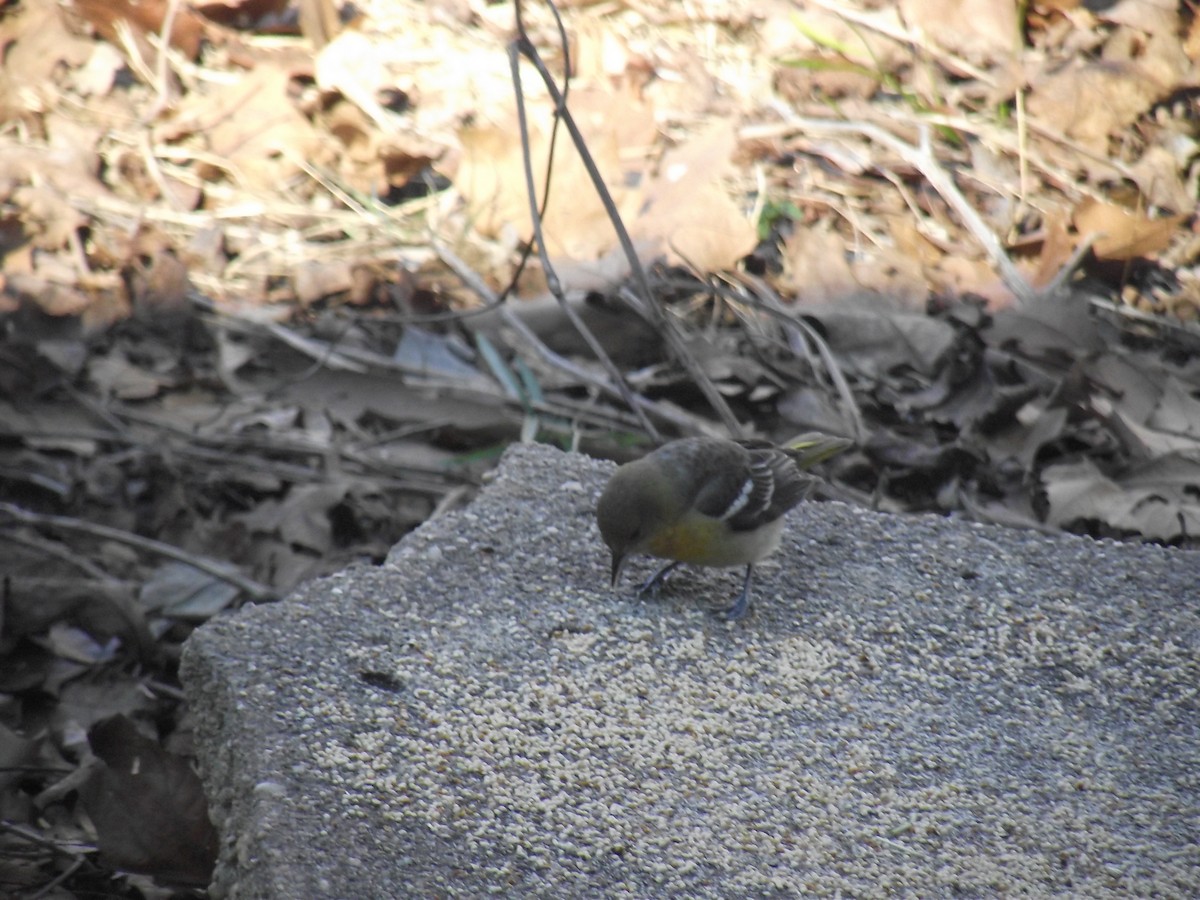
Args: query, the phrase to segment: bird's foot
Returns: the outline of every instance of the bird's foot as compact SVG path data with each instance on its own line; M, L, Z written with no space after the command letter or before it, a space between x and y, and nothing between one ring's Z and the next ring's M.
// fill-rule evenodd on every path
M681 564L676 561L662 566L649 578L642 584L637 593L638 599L657 598L669 574Z
M718 618L728 622L737 621L745 615L749 608L752 583L753 570L752 565L747 567L743 588L733 605L727 609L717 613Z
M749 608L749 600L747 596L740 594L738 598L732 606L727 609L718 611L716 614L717 618L727 622L733 622L739 620L745 615Z

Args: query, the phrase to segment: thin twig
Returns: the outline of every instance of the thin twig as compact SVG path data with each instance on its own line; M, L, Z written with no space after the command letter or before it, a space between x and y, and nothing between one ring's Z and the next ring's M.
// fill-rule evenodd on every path
M800 317L788 312L778 294L761 279L741 273L738 278L743 284L757 293L758 297L740 297L738 302L748 302L780 323L794 341L803 340L815 347L824 369L842 401L844 411L848 414L855 441L861 444L866 438L867 430L859 407L849 384L828 344L818 331Z
M833 121L799 116L779 105L779 110L790 124L808 133L818 132L861 135L887 148L921 173L929 183L958 215L960 220L983 248L1005 285L1021 303L1028 304L1038 299L1039 293L1033 289L1017 269L996 235L958 189L953 179L941 165L932 151L929 126L924 123L920 125L920 143L917 147L906 143L873 123Z
M236 571L229 564L187 552L177 547L123 530L74 518L37 513L7 502L0 502L0 511L23 523L39 527L49 527L116 541L161 556L185 563L220 580L233 585L247 594L251 599L262 602L278 599L278 594L274 589Z
M616 384L624 385L624 380L603 349L566 303L564 292L551 263L541 231L540 217L536 215L536 202L523 93L520 80L519 57L524 56L534 67L551 97L557 116L566 128L611 223L629 265L636 290L625 289L620 292L626 299L632 294L635 299L631 305L658 329L674 355L682 364L731 434L740 435L742 428L723 397L687 348L675 325L655 301L649 278L614 201L557 84L524 29L518 0L517 5L518 37L510 46L510 65L516 93L518 121L521 132L526 181L538 249L544 266L548 288L564 307L564 312L610 373ZM625 401L642 417L641 411L632 401L631 391ZM647 434L657 437L655 429L646 421ZM548 4L556 18L558 13L552 2Z
M174 24L180 7L180 0L168 0L166 13L164 14L155 70L155 78L156 100L146 117L146 121L154 121L170 104L170 86L168 77L169 67L169 53Z
M23 826L0 820L0 830L71 860L71 864L47 883L33 893L25 895L30 900L35 900L56 893L59 886L82 868L94 869L95 867L85 854L77 850L68 850L59 843ZM84 843L84 848L89 852L95 852L95 846Z
M812 0L813 4L847 21L873 30L899 43L910 44L921 49L937 60L945 68L968 74L974 79L989 86L995 86L996 81L987 71L973 65L962 58L920 40L914 32L901 26L897 26L882 13L870 13L847 7L843 0Z
M1103 235L1099 233L1092 233L1084 236L1077 247L1059 269L1054 277L1041 291L1043 295L1053 295L1065 289L1068 282L1082 263L1084 259L1091 251L1093 246Z
M570 306L550 260L541 226L542 220L536 193L524 96L520 76L520 56L531 58L547 85L553 85L553 79L541 63L540 58L525 32L521 16L521 0L515 3L520 38L510 45L509 54L522 147L523 166L535 241L549 290L559 302L565 315L606 370L630 409L637 415L647 433L657 438L657 430L634 399L633 394L620 371L591 331ZM611 216L617 212L591 157L581 148L582 138L572 120L561 117L584 160L585 166L602 196ZM554 86L551 91L557 103L565 102Z
M500 308L498 313L504 323L515 331L530 347L544 363L607 396L624 401L635 412L640 409L686 433L705 432L701 420L673 406L657 403L628 388L628 392L620 390L620 383L627 385L623 378L617 383L601 378L586 368L570 360L548 347L519 316L506 306L501 306L499 298L468 265L448 248L438 242L435 246L442 260L483 302L486 309ZM655 436L655 431L648 431L651 436Z

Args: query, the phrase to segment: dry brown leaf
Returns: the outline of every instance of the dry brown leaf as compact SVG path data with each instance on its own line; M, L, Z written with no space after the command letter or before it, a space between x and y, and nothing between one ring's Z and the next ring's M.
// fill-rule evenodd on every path
M1171 210L1181 211L1193 208L1197 199L1185 183L1182 176L1186 171L1187 163L1180 160L1175 153L1160 145L1148 146L1136 163L1128 167L1129 176L1137 185L1146 205ZM1174 142L1176 137L1164 135L1164 140Z
M347 260L320 260L315 259L302 261L296 265L292 273L292 282L297 302L304 308L332 295L349 291L353 285L352 268L351 262Z
M1108 477L1089 459L1046 467L1041 476L1048 502L1047 520L1052 524L1065 528L1091 522L1098 522L1119 533L1136 533L1153 540L1174 540L1200 534L1200 506L1194 498L1200 483L1200 462L1193 456L1170 454L1150 461L1117 478Z
M891 74L910 62L911 50L887 34L903 32L901 17L892 4L884 4L866 16L877 24L877 28L867 28L830 9L812 7L796 9L797 4L787 3L769 9L765 23L759 29L764 46L763 51L768 57L784 61L814 54L829 56L834 46L841 52L840 58L877 74Z
M1195 83L1195 74L1187 59L1177 36L1172 33L1156 33L1147 37L1139 31L1120 26L1105 44L1101 61L1079 62L1046 76L1032 79L1028 103L1028 111L1046 126L1058 130L1083 144L1094 153L1106 157L1109 134L1127 125L1182 84Z
M1136 67L1141 76L1157 87L1156 100L1161 99L1180 87L1195 86L1197 82L1197 74L1187 58L1176 29L1172 27L1164 31L1155 31L1147 37L1140 29L1121 27L1116 30L1105 45L1101 58L1103 63L1131 64Z
M337 10L331 0L298 0L299 12L298 16L302 35L317 49L321 50L339 34L341 27Z
M273 193L300 169L300 160L319 165L330 156L320 136L295 106L288 92L290 74L275 66L263 63L234 84L221 87L206 96L191 92L182 99L176 119L160 127L159 138L168 142L176 141L189 134L202 136L212 153L229 161L245 188Z
M941 249L937 246L919 229L918 224L910 215L885 214L882 218L897 250L910 257L924 266L932 266L939 262L944 255Z
M523 186L522 159L519 139L512 129L499 126L468 124L458 134L463 153L454 178L456 188L464 199L473 228L486 237L497 237L506 226L516 226L523 237L529 235L528 196ZM540 148L543 140L539 132L530 135L531 143L536 139ZM546 158L543 152L532 156L536 162Z
M631 57L627 37L616 30L612 18L602 16L582 18L573 32L574 46L572 54L574 75L580 85L611 83L615 79L622 79L630 69Z
M879 30L861 27L832 11L818 8L797 9L788 4L770 11L760 31L766 57L777 62L773 76L774 87L784 98L800 105L814 96L835 98L852 97L866 98L875 92L883 79L896 73L909 62L909 49L885 34L903 30L897 12L889 6L869 14L880 25Z
M124 400L144 400L158 395L171 382L170 378L152 373L131 361L123 351L115 349L106 354L93 356L89 361L87 371L89 379L106 402L114 398Z
M1093 246L1093 252L1101 259L1122 260L1151 256L1167 247L1185 216L1178 215L1154 219L1116 205L1089 198L1077 205L1072 217L1075 227L1083 235L1098 234L1102 235Z
M711 110L714 102L721 98L724 85L715 77L703 55L695 53L691 46L680 46L669 52L659 52L653 67L646 66L658 77L653 78L639 94L656 108L693 112L697 115ZM637 84L636 80L631 78L631 84Z
M1200 16L1193 16L1183 45L1187 57L1195 63L1200 61Z
M1009 305L1014 299L1011 293L1002 283L989 263L982 259L973 259L958 255L947 255L927 271L935 290L944 295L953 296L973 295L987 299L987 307L994 310Z
M449 146L463 121L472 116L483 122L504 123L504 112L512 107L512 80L501 34L484 32L477 28L462 28L438 17L445 14L445 7L422 6L420 11L411 4L397 4L396 18L388 24L373 20L370 24L371 46L363 51L372 61L358 76L373 92L377 86L404 93L411 102L403 120L404 130ZM541 103L536 77L528 66L522 66L528 100ZM338 66L327 77L337 82ZM472 16L483 15L483 8L475 7ZM374 9L376 14L382 14L386 3ZM354 68L352 60L340 70ZM346 47L355 44L352 38L346 40Z
M1178 15L1179 4L1174 0L1119 0L1111 5L1093 4L1095 16L1102 21L1119 24L1148 33L1159 33L1176 34L1179 28Z
M717 184L701 184L691 191L668 189L653 199L644 216L635 223L634 231L644 239L657 238L659 252L651 256L662 256L670 264L684 263L700 272L714 272L731 269L756 246L756 232L745 214Z
M1146 461L1177 452L1196 455L1200 445L1194 437L1169 431L1147 424L1147 406L1120 398L1114 401L1101 394L1095 394L1089 399L1088 406L1118 438L1131 460ZM1150 386L1156 397L1155 406L1165 392L1157 383Z
M1042 231L1042 239L1035 269L1029 274L1029 282L1035 289L1049 285L1057 276L1070 258L1075 248L1074 242L1067 227L1067 218L1064 212L1056 208L1045 213Z
M41 186L36 195L41 196L41 189L56 191L65 203L83 200L96 201L109 198L110 194L94 175L100 165L94 147L100 137L87 128L71 127L59 116L47 121L53 128L50 137L51 145L22 145L10 142L0 142L0 197L11 199L7 192L18 190L22 185L36 184Z
M74 7L104 39L117 46L121 45L118 24L125 21L140 37L147 33L158 35L162 33L171 0L75 0ZM183 4L179 4L172 21L170 43L193 61L198 55L201 41L204 36L206 24L201 16Z
M784 272L781 285L787 294L807 305L824 304L858 292L860 288L846 258L844 237L830 230L817 228L797 228L784 240L783 251Z
M924 309L929 293L929 287L919 262L894 248L876 246L853 261L852 270L861 288L887 300L889 306L911 309Z
M414 178L423 172L445 153L446 148L415 134L402 132L383 136L377 148L377 156L382 166L384 183L390 188L399 188L405 186Z
M144 737L129 718L122 714L97 722L87 736L99 761L80 789L80 796L95 827L101 853L114 865L125 870L152 874L168 882L202 885L210 879L218 848L218 836L210 821L201 781L187 758L165 751L158 742Z
M0 109L7 113L17 110L27 110L31 98L22 95L22 89L29 87L37 89L47 88L55 83L55 73L61 65L72 70L84 64L91 54L93 42L82 39L65 27L61 6L48 0L36 0L21 5L20 12L0 20L0 45L3 49L3 76L0 80Z
M130 298L138 315L156 315L185 312L189 310L188 290L190 285L185 265L169 246L162 246L140 252L130 261L124 272L129 288Z
M799 106L815 96L839 99L847 97L868 98L878 90L881 77L860 69L823 65L811 58L796 58L778 69L774 85L775 91L784 99ZM798 63L813 63L812 67Z
M349 481L336 480L325 484L294 485L281 500L267 500L239 518L250 530L269 533L276 532L287 544L319 553L327 551L333 542L332 508L341 503L350 487Z
M89 303L88 297L74 287L52 281L32 274L12 273L5 276L6 293L29 305L34 306L51 317L61 317L77 315L86 309Z
M125 66L125 60L114 46L107 43L96 43L86 64L70 73L68 84L76 91L86 97L94 96L101 97L108 95L112 89L119 73Z
M903 18L909 26L918 30L940 47L974 63L990 65L1012 57L1017 47L1018 35L1017 3L1013 0L901 0L899 7Z
M733 122L718 121L665 155L654 180L647 186L641 215L630 226L630 235L657 245L655 256L662 255L672 263L685 262L703 273L730 269L757 244L756 230L746 215L730 198L720 180L732 171L730 163L736 144Z
M386 46L380 44L358 30L350 29L342 32L320 50L315 59L315 75L318 86L325 92L337 92L348 98L382 130L388 132L395 130L396 121L376 99L380 92L395 86L389 72Z
M446 148L407 131L383 132L357 105L346 100L336 100L317 116L316 122L340 142L339 171L344 182L362 194L384 196L391 189L404 187L411 179L427 169L434 160L441 157Z
M1077 8L1082 5L1083 0L1035 0L1030 5L1031 8L1043 14L1048 12L1059 11L1068 11Z
M57 250L68 246L71 236L86 224L86 218L75 210L66 199L51 187L45 185L35 186L31 185L14 191L12 199L21 211L21 219L27 237L38 249Z
M818 323L826 342L842 368L849 374L879 379L898 369L906 369L931 374L937 371L946 353L952 350L957 338L954 327L946 321L931 318L923 312L887 311L854 302L844 302L846 297L838 297L833 303L818 307L806 305L803 309L804 316Z
M1187 436L1195 441L1200 439L1200 402L1196 395L1197 387L1174 376L1168 376L1164 385L1162 394L1146 424L1150 427L1174 435ZM1200 449L1200 444L1196 444L1192 449Z
M532 234L520 141L515 124L465 127L459 134L464 153L454 183L466 199L475 228L484 235L496 237L507 227L515 227L522 237ZM571 108L593 158L628 225L640 204L641 191L624 186L622 151L648 144L655 134L652 110L627 94L584 90L571 93ZM595 260L616 243L612 228L588 174L564 131L556 148L550 196L543 223L548 253L577 261ZM548 136L539 123L550 120L541 104L531 118L531 157L539 199L543 190L545 165L548 154ZM620 142L619 134L640 135L640 141Z

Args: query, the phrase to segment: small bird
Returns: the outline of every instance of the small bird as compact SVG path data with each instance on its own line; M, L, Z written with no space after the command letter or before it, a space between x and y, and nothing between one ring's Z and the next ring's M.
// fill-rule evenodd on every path
M806 470L851 446L849 440L812 431L781 447L762 440L735 440L703 437L674 440L640 459L621 466L610 479L597 504L597 519L600 532L612 555L612 585L616 587L628 557L640 553L671 560L646 581L639 593L655 592L667 574L682 563L718 567L746 566L744 585L734 604L722 613L727 621L741 618L749 607L754 564L774 552L780 544L785 514L810 492L817 479Z

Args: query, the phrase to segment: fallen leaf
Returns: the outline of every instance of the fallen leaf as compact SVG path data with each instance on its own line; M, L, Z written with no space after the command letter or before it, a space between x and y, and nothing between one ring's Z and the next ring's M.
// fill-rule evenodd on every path
M804 317L815 321L834 356L847 373L880 378L892 371L905 367L928 373L935 371L956 341L955 329L949 323L920 314L905 312L883 312L867 309L857 310L844 303L821 307L804 307Z
M96 30L104 39L117 46L121 46L119 23L126 23L138 36L143 37L148 33L157 36L162 34L171 0L74 0L73 6ZM197 58L206 26L203 19L187 6L180 6L173 13L170 43L193 61Z
M290 75L284 69L264 63L231 84L221 86L206 94L187 93L181 101L175 118L156 126L156 137L171 144L191 135L201 138L214 155L224 159L237 175L243 187L271 194L302 170L303 164L322 166L331 156L325 141L296 107L289 93Z
M71 73L70 84L84 97L102 97L108 95L112 89L119 73L125 66L125 60L114 46L108 43L96 43L86 64Z
M296 300L303 308L337 294L345 293L350 290L353 284L352 273L352 263L345 259L313 259L299 260L292 271L292 284Z
M1045 126L1078 141L1098 156L1107 157L1109 135L1132 122L1165 94L1165 88L1158 81L1147 76L1134 62L1089 62L1077 61L1064 68L1034 80L1030 87L1027 105L1029 113Z
M821 306L858 293L861 289L846 258L844 238L827 227L796 228L784 240L782 249L784 266L783 281L788 294L805 306Z
M466 199L475 229L492 238L513 227L522 238L532 234L522 149L515 122L466 126L458 133L464 155L453 182ZM571 92L571 109L588 149L627 226L635 219L642 202L642 190L627 185L638 180L627 176L625 170L641 163L636 157L628 167L623 156L652 139L656 132L651 108L626 94L597 90L578 90ZM595 261L617 242L612 226L587 172L564 130L556 147L549 200L542 220L546 247L551 256L577 261ZM530 152L538 198L543 194L550 133L540 124L551 119L545 104L533 104L530 129ZM623 144L620 140L636 133L642 137Z
M54 282L36 275L14 274L6 278L6 293L31 306L35 306L49 316L57 318L75 316L85 311L91 302L86 295L72 287Z
M1075 227L1083 235L1101 235L1092 248L1096 256L1102 259L1123 260L1152 256L1168 246L1186 216L1181 214L1156 219L1092 198L1087 198L1076 207L1072 216Z
M1048 502L1047 521L1061 528L1084 527L1095 521L1116 534L1138 534L1150 540L1172 541L1200 534L1200 459L1173 454L1151 460L1119 477L1108 477L1089 459L1046 467L1040 475Z
M903 21L939 46L971 62L982 65L993 65L1014 55L1018 47L1018 4L1013 0L902 0L898 5Z
M1196 385L1187 383L1175 376L1167 376L1162 393L1146 424L1151 427L1173 434L1186 436L1200 440L1200 401L1197 397L1198 389Z
M1190 141L1181 141L1174 136L1164 134L1164 139L1176 148L1176 152L1159 145L1148 146L1137 161L1129 167L1129 176L1138 187L1145 206L1168 210L1190 210L1195 206L1196 198L1184 182L1182 175L1186 170L1186 162L1181 165L1180 152L1190 154L1190 148L1196 146Z
M315 62L315 75L318 86L324 91L340 93L347 98L373 122L376 129L389 133L396 131L398 121L376 99L380 92L395 85L389 73L389 48L356 29L345 29L318 50Z
M732 174L731 159L736 146L735 129L732 122L717 121L689 140L668 152L660 162L655 178L646 185L643 204L639 216L628 226L632 237L649 243L653 256L664 256L671 265L682 262L706 273L732 269L740 259L750 253L758 242L755 226L722 185L722 178Z
M105 354L97 354L88 361L87 372L89 379L103 397L127 400L143 400L155 396L171 382L170 378L153 374L130 360L123 350L115 347Z
M18 7L6 7L6 11L15 8L17 12L0 19L0 45L3 49L3 71L7 77L0 80L0 88L5 96L0 97L0 109L27 109L30 98L19 96L23 87L44 89L55 83L54 72L61 67L75 69L83 64L92 53L93 42L82 38L66 27L63 20L64 6L42 0L22 4Z
M1179 5L1173 0L1119 0L1106 4L1091 4L1090 8L1094 8L1094 15L1101 21L1119 24L1148 33L1177 33L1179 26Z
M261 503L252 511L239 517L240 521L253 531L264 533L277 533L285 544L319 554L330 550L333 541L332 508L341 503L349 487L347 482L324 484L294 485L282 501L267 500Z
M44 738L26 739L0 722L0 789L7 791L14 784L28 777L28 771L33 769L39 760L41 746Z
M168 561L159 565L141 586L138 599L143 608L168 616L202 622L228 607L239 594L239 589L229 582L180 561Z
M88 740L100 763L80 789L80 797L95 827L100 851L115 868L154 876L167 882L189 885L205 885L210 880L218 849L218 836L208 817L207 803L200 780L187 758L163 750L158 743L142 735L127 716L118 715L97 722L88 732Z

